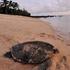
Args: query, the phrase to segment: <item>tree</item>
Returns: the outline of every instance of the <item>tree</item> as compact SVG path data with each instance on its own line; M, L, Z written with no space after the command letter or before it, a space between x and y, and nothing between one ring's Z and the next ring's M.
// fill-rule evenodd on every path
M8 1L7 0L3 0L3 12L6 13L7 13L7 3Z
M16 2L9 1L9 7L12 7L14 9L18 9L19 7L18 3Z
M23 9L22 14L24 16L30 16L30 14L27 10Z
M17 2L12 2L11 0L9 1L5 0L1 0L4 2L0 2L0 13L5 14L18 15L26 16L30 16L30 14L27 10L23 9L24 10L19 9L19 6Z

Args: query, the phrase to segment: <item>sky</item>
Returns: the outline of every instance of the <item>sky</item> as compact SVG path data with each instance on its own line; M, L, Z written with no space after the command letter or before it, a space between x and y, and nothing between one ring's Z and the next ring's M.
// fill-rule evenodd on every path
M41 13L53 12L56 11L54 12L63 11L69 11L70 9L70 0L13 0L11 1L15 1L19 3L21 9L22 8L23 9L24 8L31 13L35 13L36 15L36 13L40 14Z

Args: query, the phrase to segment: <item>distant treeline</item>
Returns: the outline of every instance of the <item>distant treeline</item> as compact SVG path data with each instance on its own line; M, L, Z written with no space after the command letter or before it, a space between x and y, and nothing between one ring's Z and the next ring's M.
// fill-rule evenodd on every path
M55 17L61 17L63 16L51 15L46 15L44 16L31 16L29 17L36 18L44 18Z
M19 9L19 6L17 2L8 1L6 0L2 0L2 2L0 2L0 13L3 14L18 15L26 16L30 16L31 15L27 10L23 9L24 10Z

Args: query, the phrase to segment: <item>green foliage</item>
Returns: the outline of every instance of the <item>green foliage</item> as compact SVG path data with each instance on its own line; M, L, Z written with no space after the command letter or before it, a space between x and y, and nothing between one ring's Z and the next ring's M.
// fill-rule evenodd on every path
M19 6L17 2L7 1L8 0L3 0L3 2L0 2L0 13L3 14L18 15L26 16L30 16L30 14L27 10L23 10L19 9Z

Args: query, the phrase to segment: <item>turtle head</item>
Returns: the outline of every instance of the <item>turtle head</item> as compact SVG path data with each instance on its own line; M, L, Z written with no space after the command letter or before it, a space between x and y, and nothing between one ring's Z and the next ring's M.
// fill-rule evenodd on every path
M53 50L54 55L55 54L59 53L59 50L55 48Z

